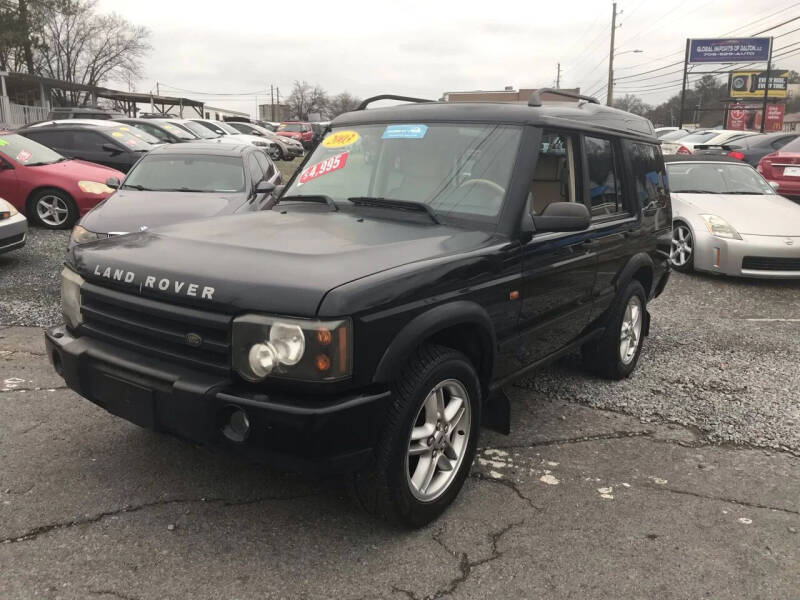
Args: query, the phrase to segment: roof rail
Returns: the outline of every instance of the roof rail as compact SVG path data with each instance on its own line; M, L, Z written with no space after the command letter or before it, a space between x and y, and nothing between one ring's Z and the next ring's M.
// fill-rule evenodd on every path
M356 110L364 110L372 103L381 100L394 100L419 103L435 102L434 100L388 94L384 94L371 97L363 100Z
M540 94L548 93L576 99L577 100L583 100L590 103L599 104L599 101L595 98L591 96L587 96L564 91L560 89L548 88L539 88L541 89L534 90L531 95L528 102L528 106L537 107L543 106L542 105Z

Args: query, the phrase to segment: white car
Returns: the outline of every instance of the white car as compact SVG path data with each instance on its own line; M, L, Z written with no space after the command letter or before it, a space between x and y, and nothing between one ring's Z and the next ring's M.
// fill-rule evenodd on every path
M245 134L239 131L225 122L207 119L191 119L192 122L199 125L220 136L222 142L247 143L261 147L274 159L280 159L281 151L277 143L259 136Z
M27 221L24 215L18 212L16 208L4 199L0 198L0 254L20 248L25 245L27 232Z
M662 143L662 151L664 155L677 154L693 154L695 146L702 145L716 145L721 144L735 137L743 137L759 133L737 130L706 129L704 130L699 130L677 140Z
M800 205L777 194L771 185L749 164L723 157L698 157L677 155L665 158L673 215L673 230L670 260L674 269L683 272L694 270L736 276L764 278L800 278Z

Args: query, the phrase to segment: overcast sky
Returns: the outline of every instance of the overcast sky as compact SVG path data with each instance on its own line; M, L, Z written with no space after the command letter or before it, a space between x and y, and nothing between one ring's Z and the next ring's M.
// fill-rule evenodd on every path
M144 65L144 76L135 87L139 91L154 91L158 80L162 94L179 95L204 100L207 104L255 113L257 101L264 104L270 83L279 87L282 95L288 94L295 79L318 83L331 94L346 90L361 97L390 92L438 99L445 91L552 86L558 61L562 66L561 87L581 87L583 92L605 97L612 2L604 0L503 2L406 1L337 2L309 0L292 4L244 0L211 3L155 0L100 0L100 11L117 13L151 30L153 50ZM800 2L793 0L660 0L620 0L615 77L637 74L681 60L686 37L712 37L726 34L751 35L800 14ZM618 95L635 91L649 104L658 104L680 89L680 65L617 83ZM778 60L778 67L800 70L800 53ZM775 39L775 49L800 41L799 31ZM800 19L765 35L778 35L800 27ZM199 93L245 94L240 96L216 96Z

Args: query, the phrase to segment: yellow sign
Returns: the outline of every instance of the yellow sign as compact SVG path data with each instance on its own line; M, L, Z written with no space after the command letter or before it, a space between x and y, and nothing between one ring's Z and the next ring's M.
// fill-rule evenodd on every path
M323 140L322 145L328 148L339 148L351 145L358 141L360 137L356 131L346 130L333 133L328 136Z
M735 98L763 99L767 77L767 71L736 71L731 73L730 84L730 97ZM787 98L787 93L788 71L778 71L772 70L769 74L769 85L768 98Z

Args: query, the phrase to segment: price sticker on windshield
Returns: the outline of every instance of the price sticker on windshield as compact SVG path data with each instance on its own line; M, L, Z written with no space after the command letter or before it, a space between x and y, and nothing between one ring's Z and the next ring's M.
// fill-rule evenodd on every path
M298 185L301 185L323 175L325 175L345 167L347 160L348 152L345 152L332 156L309 167L303 170L298 179Z
M20 162L26 163L32 156L32 155L29 151L25 150L22 150L17 154L16 159Z
M339 148L351 145L358 141L360 137L358 133L355 131L346 130L333 133L326 137L322 142L322 146L329 148Z
M0 139L0 146L4 146L8 145L8 142L5 140L1 138Z

